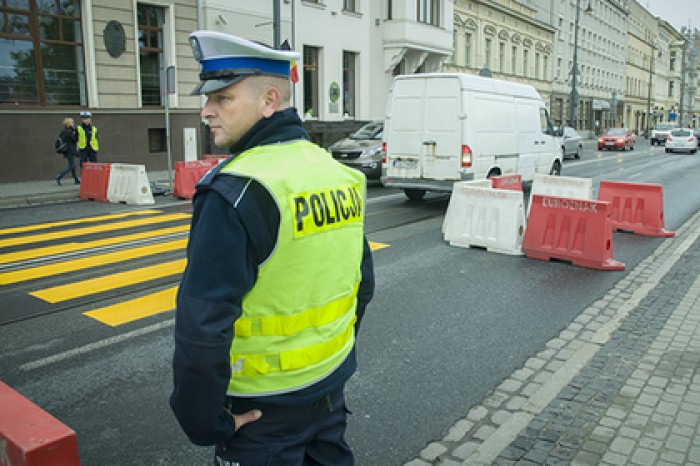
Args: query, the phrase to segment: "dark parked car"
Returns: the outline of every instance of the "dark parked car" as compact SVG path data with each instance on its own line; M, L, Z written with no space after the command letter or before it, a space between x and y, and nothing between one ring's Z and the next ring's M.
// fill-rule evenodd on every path
M635 136L629 129L623 128L612 128L607 130L604 134L599 137L597 145L598 150L608 149L625 150L629 149L634 150Z
M344 164L363 172L368 179L379 179L381 175L382 163L383 121L373 121L366 124L346 138L340 140L329 147L329 151L335 159Z
M698 147L700 148L700 128L695 128L694 131L694 135L698 143Z

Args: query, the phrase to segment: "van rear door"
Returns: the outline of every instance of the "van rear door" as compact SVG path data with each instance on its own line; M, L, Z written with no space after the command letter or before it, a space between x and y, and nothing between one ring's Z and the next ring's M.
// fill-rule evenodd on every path
M461 107L461 88L459 80L454 77L437 77L426 79L424 120L421 144L422 178L437 180L460 180L461 140L461 135L464 117Z
M385 124L384 135L386 143L387 159L387 178L421 178L420 154L422 140L424 107L425 79L396 79L390 97Z

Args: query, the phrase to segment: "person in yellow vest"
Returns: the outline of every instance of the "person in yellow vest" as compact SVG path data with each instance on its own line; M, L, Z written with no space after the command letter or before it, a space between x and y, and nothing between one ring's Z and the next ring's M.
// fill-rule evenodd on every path
M82 169L83 163L87 161L97 163L97 156L99 149L99 143L97 135L97 128L92 123L92 114L88 111L83 111L80 113L81 123L77 128L78 138L78 148L80 159L80 165Z
M208 31L195 31L190 36L190 44L201 67L200 83L192 93L207 95L201 115L208 122L216 145L229 148L231 156L199 180L193 200L193 214L187 253L187 266L178 289L173 362L174 386L169 403L184 432L196 445L215 445L215 465L354 465L353 455L344 438L347 411L344 398L344 385L356 369L355 341L361 320L375 290L371 251L364 234L367 183L363 174L336 162L326 151L311 143L295 108L290 107L290 61L299 59L298 52L274 50L236 36Z

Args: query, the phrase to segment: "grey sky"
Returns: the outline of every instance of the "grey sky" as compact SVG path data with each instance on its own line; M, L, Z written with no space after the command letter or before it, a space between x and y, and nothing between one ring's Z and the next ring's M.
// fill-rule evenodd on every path
M700 29L700 0L638 0L638 2L654 15L662 18L672 25L679 31L684 26Z

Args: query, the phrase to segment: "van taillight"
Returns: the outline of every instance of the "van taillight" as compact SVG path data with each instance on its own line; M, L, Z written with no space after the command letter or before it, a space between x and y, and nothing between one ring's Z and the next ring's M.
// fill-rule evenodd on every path
M382 145L381 149L382 151L382 163L385 164L387 163L387 146L386 142L383 142Z
M472 152L469 146L467 145L462 145L461 158L461 167L464 168L471 167L472 165Z

